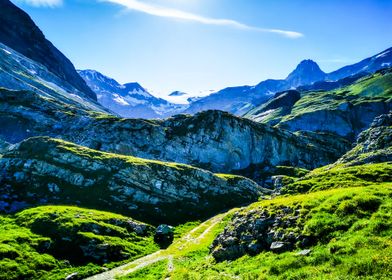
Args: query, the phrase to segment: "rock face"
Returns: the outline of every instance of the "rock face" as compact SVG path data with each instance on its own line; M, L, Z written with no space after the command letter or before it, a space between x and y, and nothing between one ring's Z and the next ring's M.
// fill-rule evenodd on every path
M100 104L123 117L136 118L161 118L172 115L182 110L183 106L174 104L160 98L155 97L139 84L137 83L129 83L122 85L113 79L93 70L82 70L78 71L80 75L97 95L98 100Z
M71 105L90 110L100 112L104 112L108 113L108 110L89 97L89 96L77 89L69 82L61 78L49 71L47 67L35 61L30 59L5 45L0 42L0 88L4 88L16 90L30 90L35 92L45 98L49 98L62 101L67 106Z
M311 135L304 137L238 117L219 111L209 111L200 113L194 116L179 115L169 119L151 121L132 119L122 119L110 116L101 115L82 110L77 107L65 106L58 100L46 100L31 92L13 92L2 90L0 94L0 120L9 126L0 128L0 134L5 141L15 143L31 136L44 135L62 139L94 149L145 158L177 162L194 165L216 172L229 173L233 170L242 170L254 165L289 165L310 169L333 162L347 151L349 147L331 144L327 146Z
M391 103L378 102L366 103L355 105L349 102L341 104L336 110L322 110L311 113L306 113L291 120L285 121L279 125L291 131L298 131L302 130L313 131L325 131L335 133L338 135L352 139L369 126L374 118L379 115L389 111L392 107Z
M2 0L0 3L0 42L36 62L45 66L51 72L63 80L66 81L79 91L85 94L85 96L96 101L96 95L86 84L77 73L72 63L56 48L48 41L40 30L26 13L7 0Z
M210 172L185 165L146 160L95 151L66 142L43 137L28 139L14 146L6 152L0 160L0 181L2 197L3 212L11 212L30 205L43 204L74 204L103 210L107 209L151 221L173 223L203 217L227 208L257 200L264 190L251 180L237 176L215 175Z
M214 240L210 248L211 255L218 261L231 260L236 259L246 254L255 255L263 251L270 251L279 253L290 250L296 247L296 243L301 243L306 246L307 239L299 234L300 230L297 228L296 232L288 231L283 229L296 227L299 216L299 211L287 207L281 209L275 213L270 213L267 211L253 210L245 213L237 212L232 219L229 225L225 227L224 231Z
M390 113L382 115L375 118L370 128L362 132L357 139L356 146L339 160L338 163L344 163L350 165L358 165L368 163L375 163L392 161L392 112L388 112Z

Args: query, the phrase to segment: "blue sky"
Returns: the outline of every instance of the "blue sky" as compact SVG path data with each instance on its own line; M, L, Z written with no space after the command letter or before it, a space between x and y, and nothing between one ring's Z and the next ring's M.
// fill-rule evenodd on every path
M136 81L158 94L164 95L176 90L197 94L201 91L245 84L253 85L267 78L285 78L301 60L309 58L315 60L325 72L331 71L347 64L356 62L392 46L392 1L342 0L190 0L11 0L29 14L45 34L74 64L79 69L95 69L123 83Z

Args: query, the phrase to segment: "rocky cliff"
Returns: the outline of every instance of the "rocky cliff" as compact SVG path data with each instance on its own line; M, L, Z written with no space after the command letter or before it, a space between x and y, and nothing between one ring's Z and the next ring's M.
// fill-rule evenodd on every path
M390 113L382 115L375 118L370 128L364 131L358 136L355 147L342 157L337 163L344 163L347 165L356 165L368 163L374 163L392 161L392 112L388 112Z
M246 178L232 175L217 175L204 170L185 165L155 161L100 152L79 146L71 143L44 137L28 139L9 148L0 160L0 181L2 197L1 206L1 211L12 212L32 205L47 204L59 204L78 205L98 209L109 209L114 212L119 212L155 222L168 222L172 223L194 219L201 218L228 208L255 200L262 194L263 190L254 182Z
M205 111L194 116L180 115L164 120L149 121L134 119L123 119L92 112L65 104L58 100L46 99L32 92L17 92L1 90L0 95L1 121L7 125L0 128L0 134L5 141L15 143L31 136L44 135L67 140L94 149L145 158L177 162L194 165L216 172L223 172L227 173L233 170L242 170L254 165L268 166L287 165L302 167L309 169L333 162L350 148L335 141L330 141L330 145L324 145L322 140L312 135L302 136L218 111Z

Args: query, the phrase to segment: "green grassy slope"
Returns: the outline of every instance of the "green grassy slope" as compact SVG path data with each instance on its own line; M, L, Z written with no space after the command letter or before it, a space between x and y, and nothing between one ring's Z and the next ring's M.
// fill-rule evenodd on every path
M309 247L311 251L307 256L298 255L299 249L279 254L267 251L254 256L246 255L234 261L225 261L218 263L208 254L208 250L195 251L175 259L174 265L175 269L171 274L172 279L390 279L392 275L392 242L391 238L392 230L392 184L387 185L374 185L366 187L328 190L309 194L284 197L256 203L240 211L242 212L257 211L268 211L272 214L283 208L290 207L300 210L301 215L296 228L283 229L284 232L297 230L308 236L314 236L319 240ZM203 245L208 248L209 242Z
M317 130L315 126L306 123L312 118L316 120L322 118L327 118L326 122L333 120L336 122L346 122L346 125L351 125L354 132L358 133L364 128L362 122L367 122L369 118L374 118L372 110L381 111L379 114L386 113L379 110L391 103L392 99L392 69L385 69L379 71L374 74L366 76L349 85L329 91L307 91L301 93L301 97L291 108L278 107L274 109L267 110L263 110L264 103L244 115L247 118L254 119L259 122L272 124L282 128L294 130ZM331 124L320 122L318 130L323 130L331 131ZM352 114L360 114L353 118ZM368 112L370 116L362 116L367 114ZM357 118L364 118L360 120ZM303 127L303 129L298 128Z
M185 235L159 255L173 258L173 269L169 271L166 260L158 263L154 263L132 273L121 279L141 279L149 274L156 275L158 279L206 279L390 279L392 275L392 193L391 162L353 166L335 165L310 172L303 181L313 187L301 189L307 193L280 196L255 203L247 207L233 210L224 214L218 219L190 232L192 242ZM246 255L230 261L217 262L210 253L221 245L212 245L214 240L219 235L251 223L265 215L269 217L280 217L279 235L286 236L293 234L300 237L292 248L280 253L265 249L255 255ZM244 241L251 236L255 237L253 232L243 231L242 236ZM206 227L210 228L207 234L202 234L202 238L197 237ZM288 224L288 219L295 222ZM277 230L275 224L272 229ZM311 250L304 253L304 249ZM303 242L306 237L307 243Z
M354 105L362 104L368 102L390 102L392 97L392 72L384 75L380 72L373 75L367 76L361 79L352 85L331 91L321 92L310 92L304 93L299 101L294 105L290 114L282 118L282 122L295 118L306 113L322 110L334 110L344 103L348 101Z
M25 210L13 216L0 216L0 279L63 279L70 274L77 273L74 279L80 279L103 270L102 266L111 267L119 263L137 258L158 250L158 246L153 241L153 228L148 225L135 221L127 217L111 213L74 207L58 206L44 206Z

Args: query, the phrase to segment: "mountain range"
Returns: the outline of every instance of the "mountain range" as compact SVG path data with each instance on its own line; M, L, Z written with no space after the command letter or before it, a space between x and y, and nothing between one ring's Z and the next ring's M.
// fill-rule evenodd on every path
M243 86L226 88L219 91L208 96L191 103L189 107L184 111L187 113L195 113L204 110L215 109L219 109L230 112L237 115L242 115L246 113L250 110L273 97L275 93L311 84L322 81L335 81L358 74L362 72L369 73L373 73L378 70L392 65L392 49L390 48L382 52L352 65L346 66L330 73L324 73L317 64L317 63L311 60L304 60L283 80L265 80L254 86Z
M331 73L325 73L311 60L302 61L285 80L267 80L258 85L228 88L180 106L155 97L137 83L121 84L93 70L76 71L71 62L47 40L27 14L7 0L0 1L0 279L64 279L68 280L127 279L390 279L392 275L391 257L392 209L392 84L391 49ZM187 97L182 92L174 92L171 97ZM176 110L193 114L175 114Z
M275 93L290 89L324 83L330 84L334 82L336 83L340 80L372 73L380 69L390 66L392 62L392 49L388 49L380 53L365 59L355 64L346 66L330 73L326 73L321 70L317 63L309 59L301 61L295 69L283 80L268 80L261 82L255 86L242 86L226 88L203 97L193 99L188 97L188 104L182 106L174 104L153 96L144 89L138 86L136 90L144 93L142 94L128 93L134 91L131 87L128 91L123 87L131 84L120 85L112 79L92 70L79 71L79 73L86 82L98 96L98 101L104 106L124 117L162 118L181 113L195 114L204 110L217 109L227 111L236 115L242 115L253 109L257 106L272 98ZM185 96L187 94L176 90L167 97L169 98ZM129 101L124 101L125 97Z
M183 106L174 104L160 98L155 97L139 84L137 83L127 83L122 85L113 79L93 70L79 70L78 73L92 90L96 93L98 102L105 107L118 114L123 117L144 118L163 118L177 113L182 110Z

